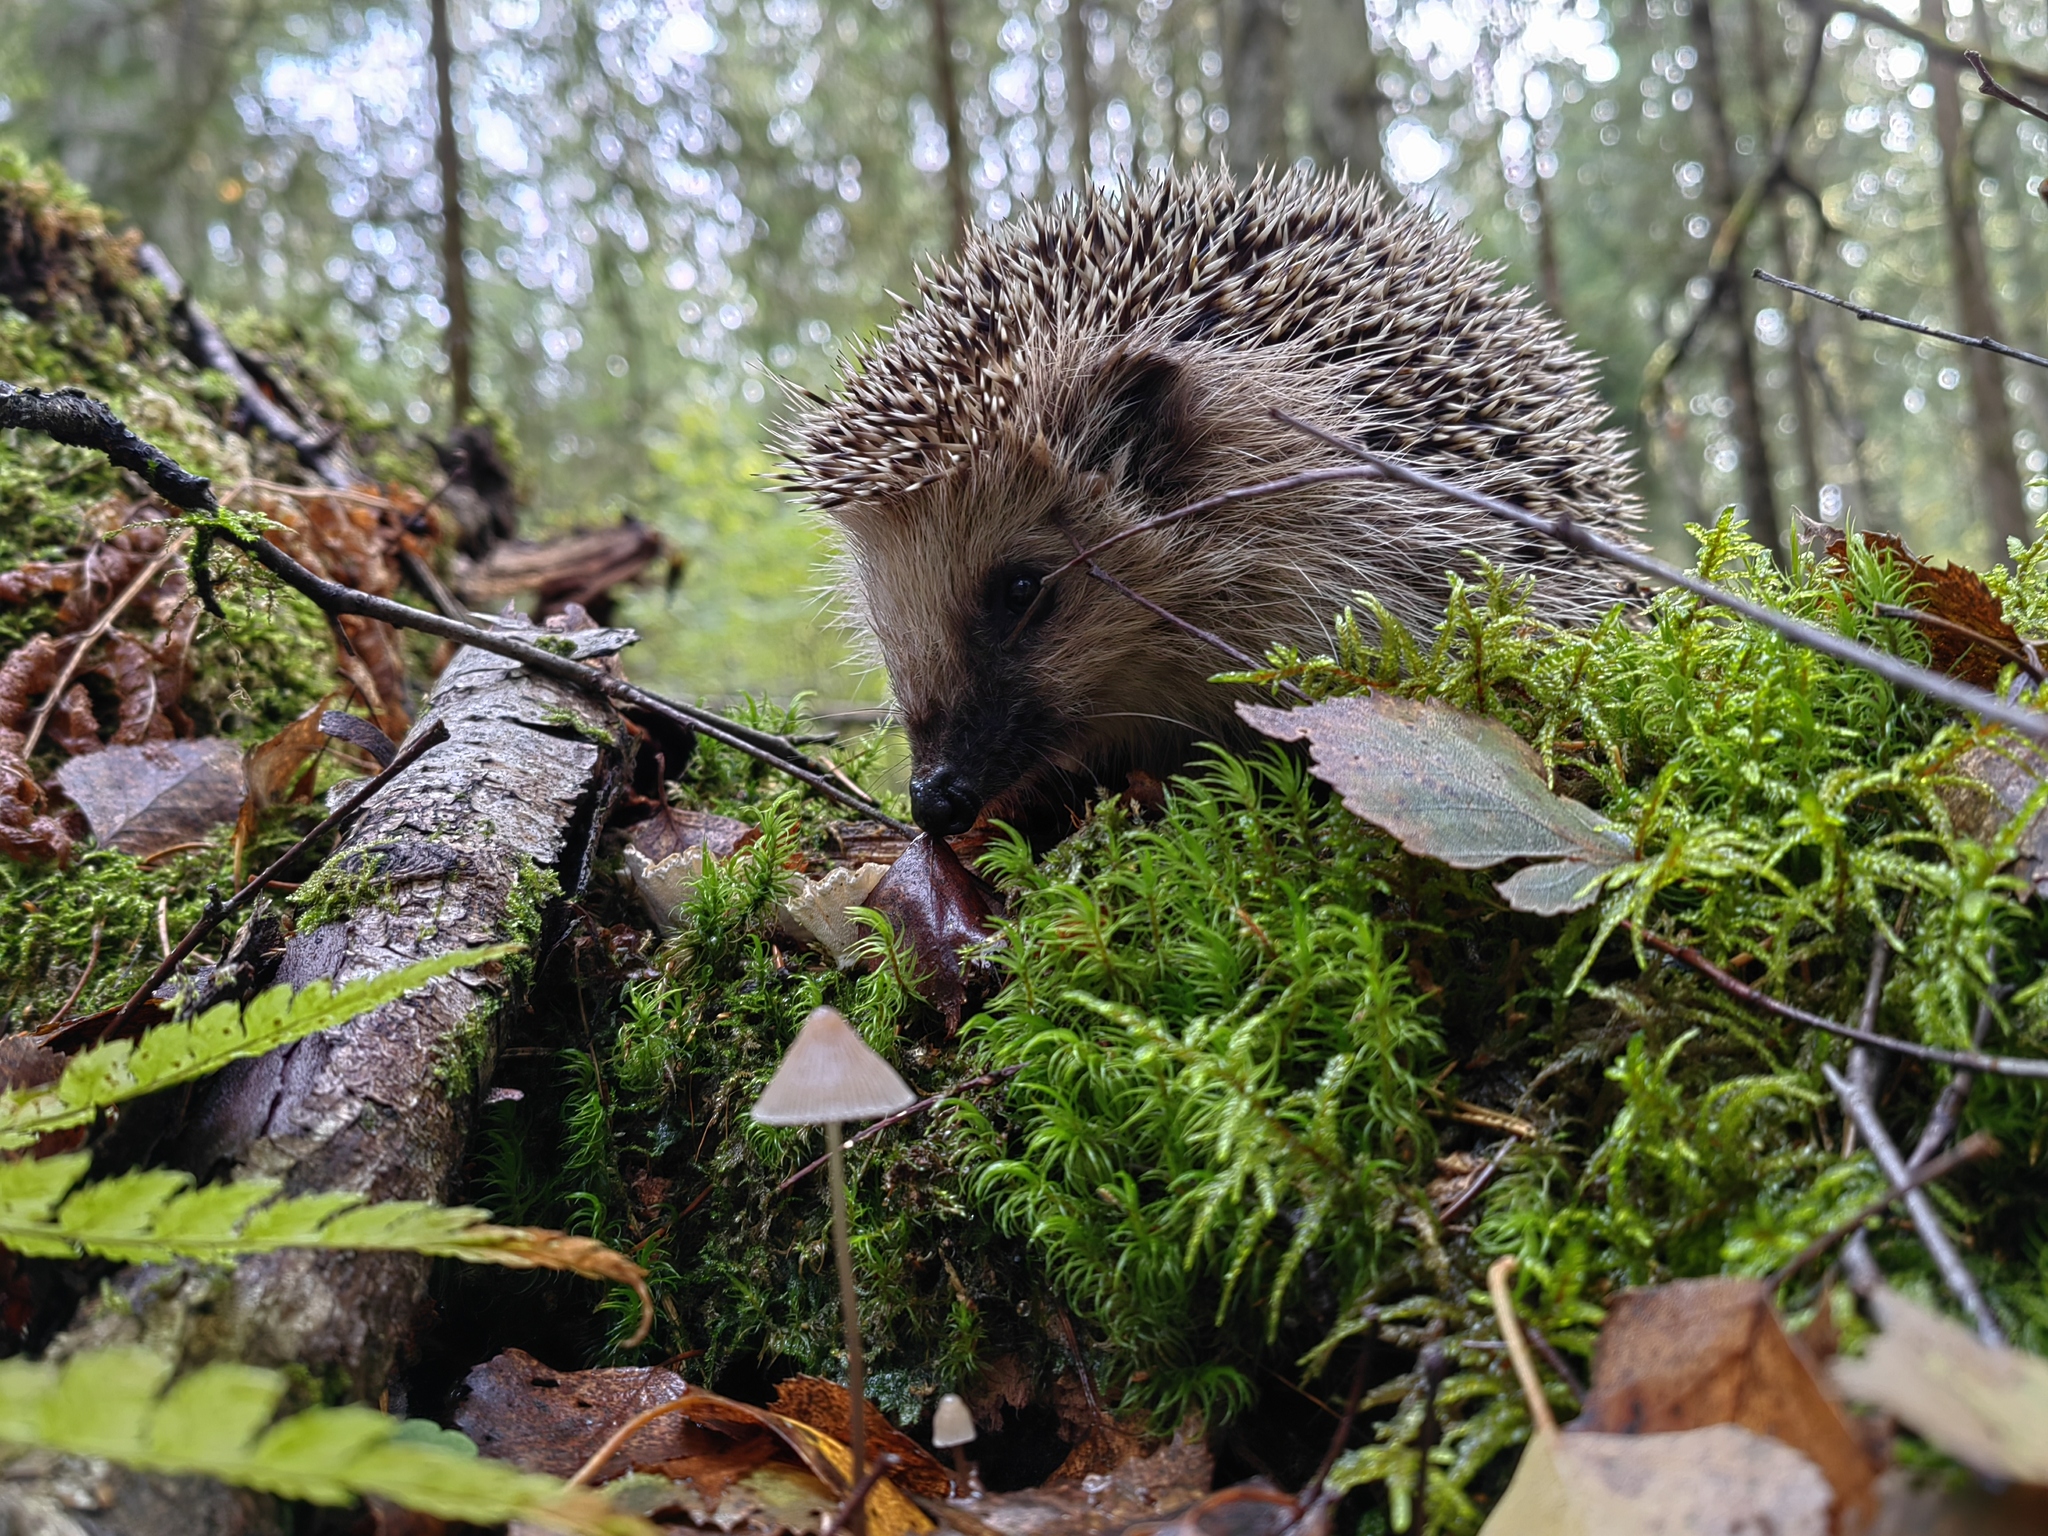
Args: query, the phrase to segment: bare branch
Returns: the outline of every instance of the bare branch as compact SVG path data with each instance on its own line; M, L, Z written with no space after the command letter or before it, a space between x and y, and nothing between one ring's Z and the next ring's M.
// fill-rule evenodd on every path
M1978 75L1980 82L1980 93L2000 101L2044 121L2048 121L2048 110L2024 99L1998 83L1988 69L1981 53L1975 50L1966 50L1963 55L1964 60Z
M1896 15L1867 0L1797 0L1823 26L1837 13L1852 15L1869 25L1881 28L1918 46L1930 57L1945 59L1960 66L1967 63L1970 51L1937 34L1922 30L1900 20ZM2048 72L2006 59L1992 59L1987 62L2000 73L2039 89L2048 90Z
M1995 1155L2002 1149L1990 1133L1979 1131L1946 1154L1910 1165L1904 1183L1894 1186L1856 1211L1849 1219L1817 1237L1765 1279L1766 1291L1773 1294L1793 1275L1903 1197L1977 1159Z
M1751 275L1758 280L1808 296L1850 312L1859 320L1877 323L1956 344L1981 349L2038 367L2048 368L2048 358L2009 345L1988 337L1973 336L1919 323L1862 306L1848 300L1756 268Z
M1894 686L2006 727L2035 742L2048 745L2048 715L2009 703L1996 695L1812 625L1741 596L1638 550L1613 542L1565 515L1551 520L1513 504L1415 469L1277 409L1274 418L1384 472L1389 478L1461 502L1556 541L1579 554L1624 568L1690 593L1818 653L1869 672Z

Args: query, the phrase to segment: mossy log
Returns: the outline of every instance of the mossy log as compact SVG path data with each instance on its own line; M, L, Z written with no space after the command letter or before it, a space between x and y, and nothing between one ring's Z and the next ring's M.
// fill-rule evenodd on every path
M440 719L451 735L371 803L301 895L307 898L278 968L278 981L355 978L470 945L515 940L529 949L505 964L445 978L341 1027L222 1073L203 1087L186 1120L179 1160L204 1179L274 1176L292 1193L359 1191L379 1200L448 1198L504 1033L547 934L550 898L582 887L607 810L629 767L627 739L609 705L483 651L463 649L442 674L418 730ZM427 1294L428 1261L411 1255L285 1252L246 1260L231 1273L199 1267L126 1269L50 1355L140 1339L194 1364L220 1357L305 1370L321 1395L379 1403ZM250 1532L281 1528L267 1501L215 1486L71 1467L0 1489L0 1529L128 1533Z

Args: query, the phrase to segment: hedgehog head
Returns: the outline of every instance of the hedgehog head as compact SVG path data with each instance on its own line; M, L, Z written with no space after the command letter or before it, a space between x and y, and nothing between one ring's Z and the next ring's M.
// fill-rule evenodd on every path
M1393 485L1318 485L1153 527L1161 514L1220 492L1333 462L1330 451L1277 422L1275 407L1320 420L1542 509L1624 518L1623 474L1583 360L1468 256L1469 243L1439 222L1336 179L1292 175L1242 186L1196 172L1089 194L971 237L957 262L921 273L918 296L891 331L848 358L839 398L815 401L781 429L786 479L837 527L844 606L884 662L913 753L912 801L918 823L940 836L965 830L981 813L1021 819L1142 770L1170 772L1198 741L1238 736L1232 692L1208 681L1228 660L1158 615L1160 608L1256 657L1278 644L1323 649L1334 616L1363 588L1415 623L1440 613L1447 571L1499 534ZM1071 562L1112 535L1100 565L1154 606L1135 603ZM1523 562L1548 576L1549 553L1523 551Z

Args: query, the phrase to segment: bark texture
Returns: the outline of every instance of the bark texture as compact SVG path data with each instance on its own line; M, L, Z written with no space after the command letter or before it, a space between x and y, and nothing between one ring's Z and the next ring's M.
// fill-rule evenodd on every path
M453 49L448 0L432 0L431 50L436 80L437 120L436 151L441 187L443 219L443 297L449 313L446 336L451 394L452 427L464 426L473 404L472 325L465 261L465 221L461 198L461 164L452 97Z
M289 1194L348 1189L380 1199L447 1199L523 978L542 936L544 870L572 893L583 885L604 815L627 767L620 723L607 705L492 654L464 649L441 676L425 720L443 720L451 735L369 806L328 863L370 877L363 905L301 930L287 942L277 980L294 983L374 974L432 955L513 937L529 945L527 957L441 979L360 1019L220 1074L202 1085L186 1123L180 1161L204 1178L279 1177ZM378 1403L426 1294L428 1261L410 1255L287 1252L244 1260L230 1275L194 1266L130 1268L110 1283L114 1298L51 1348L52 1358L111 1343L144 1341L192 1366L223 1357L269 1366L295 1365L352 1399ZM0 1529L135 1536L279 1530L268 1502L211 1485L91 1471L69 1460L40 1477L0 1484Z
M1227 29L1225 57L1228 161L1234 173L1247 179L1263 165L1283 165L1287 160L1286 108L1288 99L1288 57L1291 31L1283 0L1234 0L1225 10Z
M972 220L973 209L968 182L967 151L960 109L956 62L954 58L948 0L927 0L933 56L935 94L947 141L948 153L946 178L952 221L952 248L958 253Z

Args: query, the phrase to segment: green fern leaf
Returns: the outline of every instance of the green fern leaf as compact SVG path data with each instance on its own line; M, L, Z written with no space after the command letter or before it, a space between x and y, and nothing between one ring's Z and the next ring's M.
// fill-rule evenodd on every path
M288 1386L283 1374L238 1364L212 1364L170 1385L171 1364L145 1348L121 1347L78 1355L60 1367L17 1360L0 1361L0 1445L104 1458L140 1471L197 1476L318 1504L341 1505L370 1494L431 1515L487 1526L519 1519L570 1536L656 1536L653 1525L613 1509L602 1496L480 1457L465 1439L429 1425L418 1426L360 1407L314 1408L271 1422Z
M55 1083L0 1094L0 1151L24 1146L46 1132L88 1122L102 1108L204 1077L233 1061L254 1056L357 1017L436 978L514 953L518 946L490 946L431 958L381 975L353 980L339 987L317 980L295 993L288 985L273 988L244 1005L224 1002L188 1022L158 1025L137 1042L116 1041L79 1053Z

